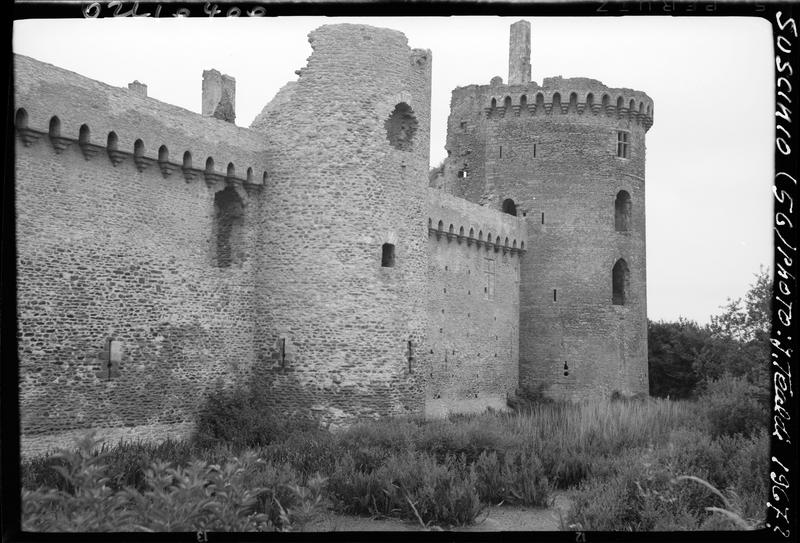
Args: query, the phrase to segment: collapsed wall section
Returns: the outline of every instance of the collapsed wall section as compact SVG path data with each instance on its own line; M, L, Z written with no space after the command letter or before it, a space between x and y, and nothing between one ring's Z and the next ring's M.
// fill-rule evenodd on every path
M265 293L263 312L267 319L260 329L260 382L266 385L265 394L280 412L311 410L327 422L338 423L365 417L421 413L424 405L421 366L427 357L420 347L427 328L425 195L429 157L430 91L431 52L409 49L405 36L396 31L359 25L327 25L308 35L313 51L297 82L285 86L251 125L272 141L272 175L265 189L265 204L260 217L260 228L269 234L261 241L266 256L257 287Z
M260 257L253 217L259 205L253 171L265 171L257 141L246 130L95 81L26 57L15 57L16 146L15 179L16 198L18 339L20 406L23 443L33 435L82 428L131 427L128 437L137 437L136 428L158 427L160 432L192 422L208 388L242 379L255 358L253 343L258 305L253 272Z
M439 416L460 412L480 412L488 407L503 409L518 386L519 328L519 293L520 267L527 241L525 224L519 218L480 206L432 188L428 190L428 279L430 295L428 301L429 323L426 346L430 361L426 369L425 412L427 416Z

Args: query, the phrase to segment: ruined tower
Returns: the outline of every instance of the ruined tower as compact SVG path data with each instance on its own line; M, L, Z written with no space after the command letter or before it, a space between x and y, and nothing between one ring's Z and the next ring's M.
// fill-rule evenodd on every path
M264 297L264 357L272 363L263 378L272 385L279 405L308 405L332 421L341 416L417 413L423 408L423 387L420 368L426 357L420 348L426 328L426 284L427 254L426 199L429 147L431 55L427 50L410 49L402 32L347 24L322 26L308 36L314 51L296 81L284 87L250 127L265 133L273 149L268 158L272 166L260 225L265 257L258 281Z
M652 124L653 102L645 93L625 88L611 88L589 78L546 77L541 86L526 77L530 48L527 22L512 24L509 55L509 84L496 76L489 85L473 85L453 90L447 140L448 160L444 185L452 194L507 213L522 215L527 223L529 250L521 262L519 343L520 387L530 392L542 391L551 396L573 399L607 394L615 390L628 394L648 391L647 366L645 222L645 134Z

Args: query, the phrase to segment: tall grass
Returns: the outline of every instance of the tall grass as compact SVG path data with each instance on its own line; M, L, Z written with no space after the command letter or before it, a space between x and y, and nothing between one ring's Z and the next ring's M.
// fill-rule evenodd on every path
M107 485L114 491L128 487L144 493L150 484L145 474L151 462L169 462L170 469L185 469L198 459L216 465L249 451L273 467L245 474L248 480L265 482L259 506L271 526L280 527L284 508L278 504L293 501L291 489L317 487L326 478L325 498L339 512L376 516L397 516L427 525L461 525L471 523L488 503L513 503L531 506L547 506L554 488L573 489L578 493L568 522L584 529L616 529L693 528L726 523L719 512L724 507L700 485L673 485L683 474L700 477L726 492L734 513L752 525L760 523L765 495L766 436L709 432L715 421L701 402L646 399L635 401L602 401L573 404L551 403L530 405L517 413L490 413L452 417L446 420L390 419L357 424L334 434L306 423L297 426L258 418L252 405L244 406L244 415L228 425L227 418L235 417L244 402L234 396L229 404L221 397L206 415L197 437L189 443L119 445L103 451L109 474ZM35 460L23 466L23 485L30 490L44 485L71 494L75 490L54 474L62 459ZM718 410L727 397L709 404Z

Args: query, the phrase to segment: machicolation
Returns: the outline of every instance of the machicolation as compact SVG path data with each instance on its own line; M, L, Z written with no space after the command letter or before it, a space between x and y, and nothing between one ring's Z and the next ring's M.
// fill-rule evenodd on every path
M446 147L449 154L440 173L429 181L431 51L410 48L401 32L350 24L324 26L309 34L313 55L247 128L235 126L235 79L212 69L203 73L201 114L149 99L145 83L113 87L24 56L15 56L16 178L20 395L24 453L31 454L53 437L91 427L104 428L108 435L151 438L187 433L208 390L257 383L276 413L304 412L334 425L383 416L414 415L436 416L504 407L514 395L536 392L567 399L647 392L645 207L645 134L653 124L653 102L644 92L606 86L592 79L553 77L531 82L529 23L512 24L508 84L496 77L488 84L453 89Z

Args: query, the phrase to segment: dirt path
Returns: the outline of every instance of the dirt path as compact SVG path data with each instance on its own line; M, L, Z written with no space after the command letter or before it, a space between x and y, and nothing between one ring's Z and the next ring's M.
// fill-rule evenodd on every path
M555 492L552 506L548 508L535 508L519 506L490 506L481 514L473 525L455 528L451 531L477 532L486 531L557 531L561 529L561 518L565 516L571 504L568 494L563 492ZM329 511L326 517L321 517L306 525L303 531L423 531L422 526L418 523L396 519L372 519L364 517L337 514Z

